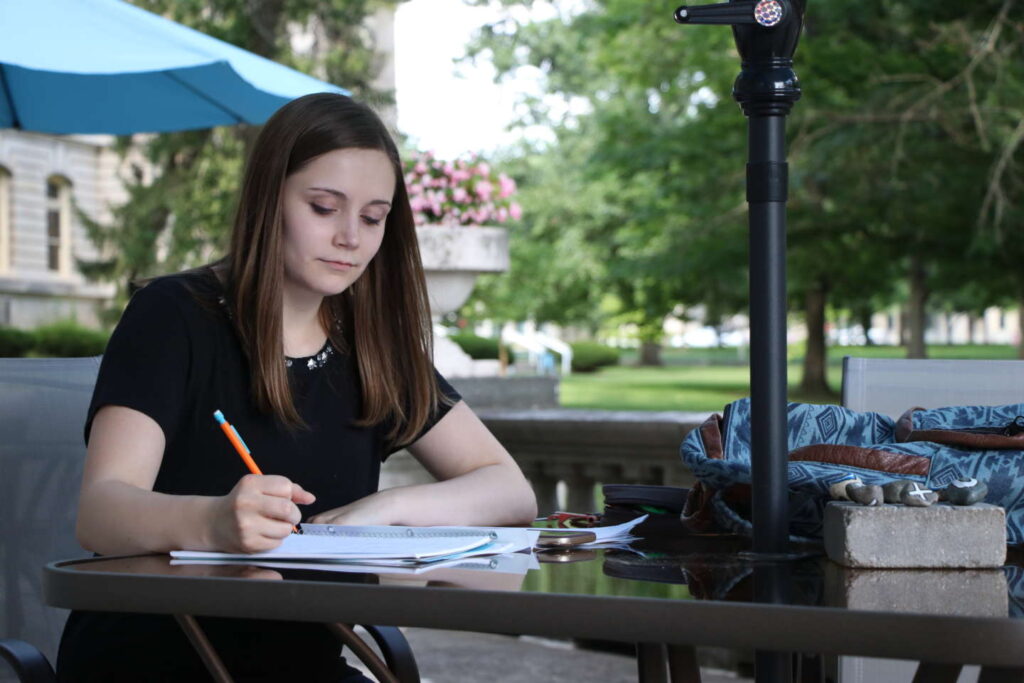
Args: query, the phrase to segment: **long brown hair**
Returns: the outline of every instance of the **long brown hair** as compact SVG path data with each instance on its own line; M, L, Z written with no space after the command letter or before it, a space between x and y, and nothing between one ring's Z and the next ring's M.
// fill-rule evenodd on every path
M440 398L432 363L432 330L425 282L412 215L398 151L383 122L368 106L339 94L321 93L301 97L283 106L265 123L252 148L247 165L227 258L227 289L234 322L251 367L252 394L258 406L292 428L304 425L294 405L283 359L282 290L284 275L282 248L283 221L282 198L286 178L323 153L347 148L380 150L390 159L396 177L395 190L380 249L359 279L341 294L324 298L319 317L334 346L341 350L355 350L363 401L361 424L391 423L389 438L394 444L407 444L422 430Z

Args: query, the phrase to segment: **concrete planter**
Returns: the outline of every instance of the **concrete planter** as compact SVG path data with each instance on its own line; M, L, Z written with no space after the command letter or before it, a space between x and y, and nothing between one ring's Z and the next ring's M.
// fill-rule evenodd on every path
M432 315L435 323L444 315L457 309L469 298L479 274L505 272L509 267L509 251L507 231L501 228L468 226L457 227L439 226L423 226L416 229L426 280ZM435 339L434 363L440 373L452 377L466 377L478 375L474 362L454 342L440 336Z
M507 231L501 228L489 227L471 227L424 226L416 229L434 319L458 309L470 295L479 274L503 272L509 268L509 252Z

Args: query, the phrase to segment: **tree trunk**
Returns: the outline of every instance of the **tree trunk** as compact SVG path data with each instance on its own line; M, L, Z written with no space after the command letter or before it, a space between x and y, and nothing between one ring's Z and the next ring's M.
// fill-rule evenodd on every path
M1024 359L1024 293L1019 298L1020 305L1018 309L1018 358Z
M807 329L807 343L803 366L803 374L800 387L803 394L823 396L830 392L826 377L825 309L827 297L826 288L820 283L807 291L805 295L805 321Z
M875 344L871 339L869 334L872 324L872 318L874 312L870 306L862 306L857 309L856 315L865 337L864 346L871 346Z
M641 343L638 365L643 366L662 366L661 353L661 344L655 341L645 341Z
M907 358L926 358L927 354L925 344L926 304L929 294L926 281L926 274L924 266L918 257L912 256L910 261L909 278L908 323Z

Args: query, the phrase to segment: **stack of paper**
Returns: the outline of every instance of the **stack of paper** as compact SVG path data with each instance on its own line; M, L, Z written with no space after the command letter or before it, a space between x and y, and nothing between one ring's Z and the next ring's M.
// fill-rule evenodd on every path
M301 534L288 535L277 548L265 552L242 554L181 550L170 553L177 560L258 563L288 561L331 563L348 563L364 565L401 567L437 563L479 556L515 552L532 548L538 534L538 530L472 527L337 526L303 524Z
M535 528L470 527L345 526L302 524L300 534L288 535L276 549L252 554L178 550L171 553L173 564L251 564L265 567L384 573L419 573L440 567L479 568L500 572L523 572L538 565L531 554L514 554L533 549L542 530ZM633 540L631 529L644 520L645 516L620 525L587 529L595 534L596 540L578 548L600 548L623 547Z
M638 538L632 535L632 529L647 519L649 515L643 515L627 522L615 526L586 528L581 530L589 531L595 534L595 541L578 546L582 548L592 549L605 548L624 548Z

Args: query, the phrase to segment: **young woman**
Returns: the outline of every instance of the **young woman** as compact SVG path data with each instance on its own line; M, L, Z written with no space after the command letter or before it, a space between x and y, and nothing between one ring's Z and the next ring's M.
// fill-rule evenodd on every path
M512 459L432 365L430 319L416 237L397 150L384 125L368 107L338 94L315 94L288 103L265 124L253 148L246 170L228 255L209 267L156 279L134 294L105 352L85 429L88 446L79 510L77 535L84 548L106 555L192 549L251 552L275 548L299 521L339 524L478 525L524 524L537 513L533 492ZM76 612L68 620L57 660L61 680L204 680L205 671L172 617ZM341 659L335 638L322 625L204 618L200 622L236 680L364 680ZM405 446L438 481L377 492L380 463L390 453ZM215 422L213 411L220 410L242 435L265 476L250 475Z

